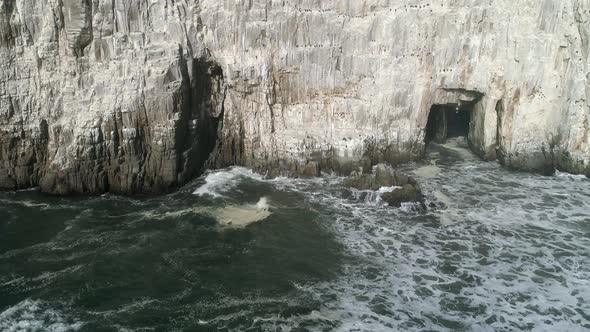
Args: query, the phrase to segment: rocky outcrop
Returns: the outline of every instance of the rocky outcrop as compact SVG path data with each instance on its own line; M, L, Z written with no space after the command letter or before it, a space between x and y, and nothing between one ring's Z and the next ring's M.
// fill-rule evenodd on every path
M424 149L425 130L432 106L473 103L469 139L473 150L488 160L499 159L508 167L549 172L555 169L590 175L590 2L583 0L501 1L465 0L408 1L344 0L286 2L282 1L154 0L2 0L0 4L0 188L15 189L39 185L44 191L57 193L114 192L157 192L185 182L203 168L241 164L274 174L316 175L323 170L348 174L357 167L387 162L393 164L420 158Z
M352 172L350 176L344 180L344 186L358 190L365 191L383 191L380 195L382 200L390 206L400 207L402 203L413 202L419 202L424 201L420 187L415 179L411 177L396 171L390 166L383 164L378 164L368 173L361 168Z

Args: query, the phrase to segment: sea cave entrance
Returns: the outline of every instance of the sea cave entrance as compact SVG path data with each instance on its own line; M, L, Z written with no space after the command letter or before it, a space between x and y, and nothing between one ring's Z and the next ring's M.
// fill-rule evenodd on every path
M427 144L433 141L437 143L444 143L448 138L459 137L468 137L470 128L471 117L473 109L473 105L446 104L444 105L433 105L430 111L427 123L426 130L425 141Z

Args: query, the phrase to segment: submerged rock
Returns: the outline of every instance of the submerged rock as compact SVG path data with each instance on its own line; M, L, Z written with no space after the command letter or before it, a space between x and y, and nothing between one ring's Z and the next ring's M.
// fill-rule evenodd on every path
M381 196L382 200L390 205L399 207L401 203L410 202L417 202L422 201L422 194L419 186L416 180L409 176L395 170L390 166L383 164L378 164L373 169L373 173L364 173L360 167L357 171L352 172L350 176L344 180L344 186L360 190L382 191ZM383 190L383 188L390 188L390 190Z
M399 207L402 203L409 202L417 202L421 200L421 192L417 185L407 184L402 187L390 192L383 193L382 198L388 205L393 206Z

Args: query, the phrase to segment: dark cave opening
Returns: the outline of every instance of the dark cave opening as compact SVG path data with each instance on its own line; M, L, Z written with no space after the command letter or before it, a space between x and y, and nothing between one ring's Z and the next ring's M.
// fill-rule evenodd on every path
M425 142L429 143L433 141L437 143L444 143L447 138L460 137L468 137L469 133L471 118L472 105L466 106L460 106L456 104L448 104L444 105L433 105L430 111L426 128Z
M458 137L467 137L469 133L471 117L471 111L465 110L459 110L456 109L447 111L448 121L447 138Z

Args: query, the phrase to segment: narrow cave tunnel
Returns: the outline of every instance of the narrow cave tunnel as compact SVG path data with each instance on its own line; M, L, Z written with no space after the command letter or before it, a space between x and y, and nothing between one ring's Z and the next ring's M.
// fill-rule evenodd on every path
M459 137L467 137L469 133L471 117L471 113L473 109L473 105L464 105L460 106L456 104L447 104L445 105L433 105L430 111L426 128L425 142L428 144L429 142L444 143L448 138Z
M452 109L447 112L448 120L447 138L458 137L467 137L469 133L471 116L471 111L463 109Z

